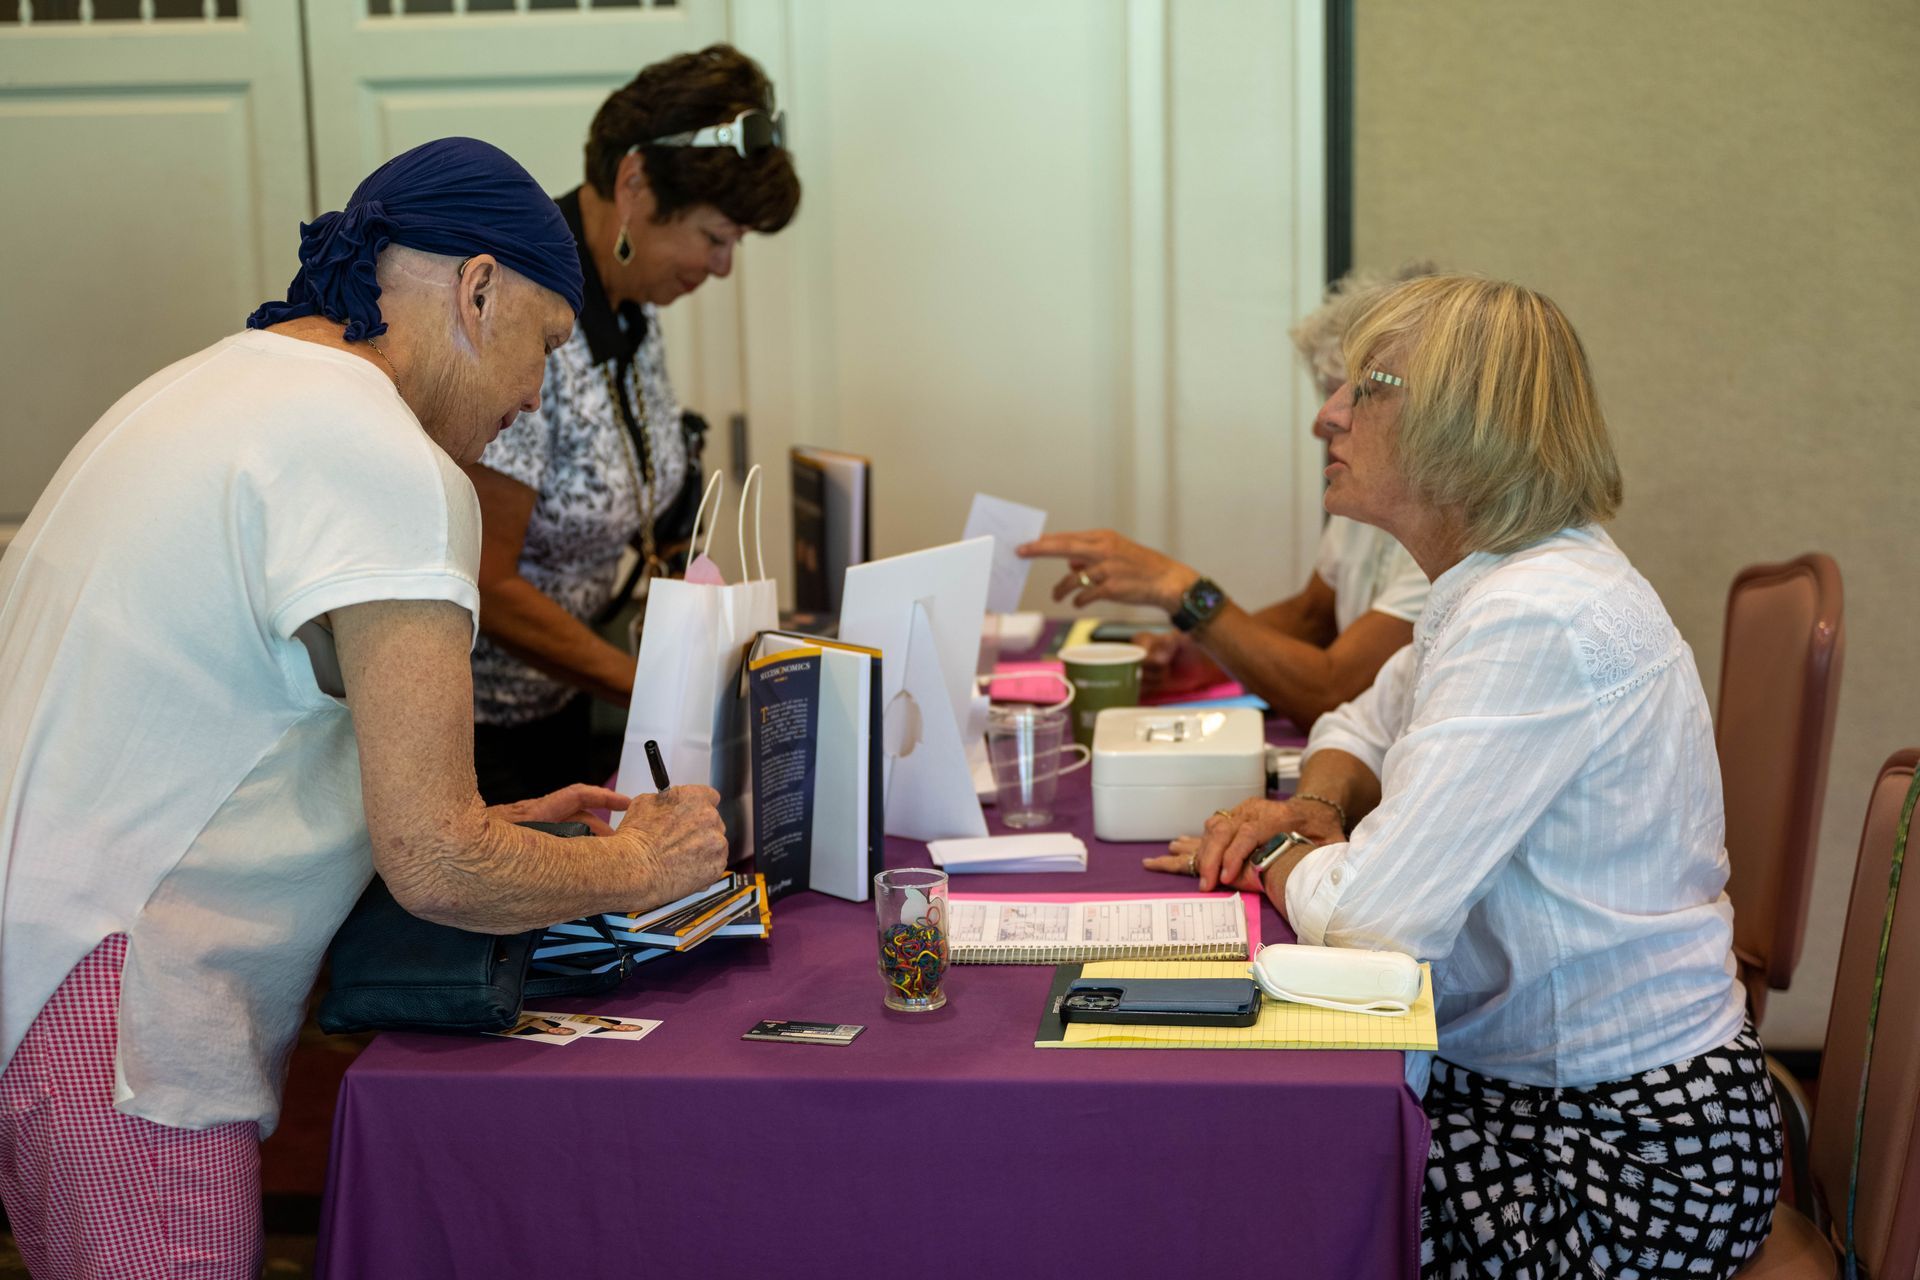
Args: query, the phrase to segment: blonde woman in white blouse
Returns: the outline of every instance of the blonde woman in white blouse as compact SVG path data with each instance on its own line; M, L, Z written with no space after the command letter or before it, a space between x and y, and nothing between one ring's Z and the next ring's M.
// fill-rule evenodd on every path
M1423 1275L1729 1276L1766 1236L1781 1172L1778 1110L1734 974L1721 791L1709 712L1692 655L1652 589L1598 526L1620 503L1621 482L1581 344L1553 302L1522 287L1464 276L1433 276L1400 285L1358 322L1345 343L1352 380L1331 399L1327 510L1392 532L1434 582L1411 645L1389 658L1372 687L1316 724L1293 801L1250 800L1148 864L1216 884L1264 890L1307 944L1401 950L1433 963L1440 1043L1424 1101L1433 1127L1423 1205Z

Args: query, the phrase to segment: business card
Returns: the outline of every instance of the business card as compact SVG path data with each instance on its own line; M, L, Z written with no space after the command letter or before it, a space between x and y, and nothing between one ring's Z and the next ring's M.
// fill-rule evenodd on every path
M745 1040L760 1040L829 1045L847 1045L866 1028L861 1024L841 1024L788 1020L762 1020L741 1037Z

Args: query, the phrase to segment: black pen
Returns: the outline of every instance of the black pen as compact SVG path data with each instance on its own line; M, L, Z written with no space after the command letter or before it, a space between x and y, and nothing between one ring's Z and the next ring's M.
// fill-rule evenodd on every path
M671 785L662 755L656 740L648 739L644 745L645 753L657 791L664 793Z

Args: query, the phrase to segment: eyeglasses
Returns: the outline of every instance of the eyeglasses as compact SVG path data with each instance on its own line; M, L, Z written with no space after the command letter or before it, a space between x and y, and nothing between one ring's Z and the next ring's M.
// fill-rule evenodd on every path
M727 123L709 126L696 130L652 139L646 145L719 148L728 146L744 159L768 149L785 147L785 111L768 112L758 109L747 109ZM629 154L639 150L641 143L629 148Z

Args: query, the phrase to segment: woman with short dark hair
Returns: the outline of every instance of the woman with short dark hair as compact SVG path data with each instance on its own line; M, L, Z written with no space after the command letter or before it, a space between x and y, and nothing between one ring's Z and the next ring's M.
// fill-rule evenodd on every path
M681 407L668 380L657 310L732 269L735 249L748 232L774 233L791 221L801 194L771 83L757 64L731 46L719 45L652 64L607 99L595 116L585 146L585 183L557 201L576 240L587 296L571 339L548 356L540 407L500 435L469 471L482 505L481 634L473 652L476 762L481 792L493 803L507 803L573 782L606 780L615 762L596 753L589 726L590 694L623 704L631 695L633 657L597 635L592 622L615 597L621 554L632 545L651 571L665 563L670 537L699 496L685 484L693 465Z
M1778 1110L1733 964L1722 798L1711 718L1692 655L1652 588L1598 526L1621 502L1622 484L1583 348L1560 308L1531 289L1467 276L1433 276L1404 283L1375 304L1345 339L1350 381L1331 399L1327 510L1392 532L1433 581L1411 644L1386 662L1371 688L1315 724L1294 799L1247 801L1149 865L1266 893L1306 944L1403 951L1432 964L1439 1041L1424 1102L1433 1129L1423 1199L1423 1275L1728 1277L1767 1236L1782 1169Z

